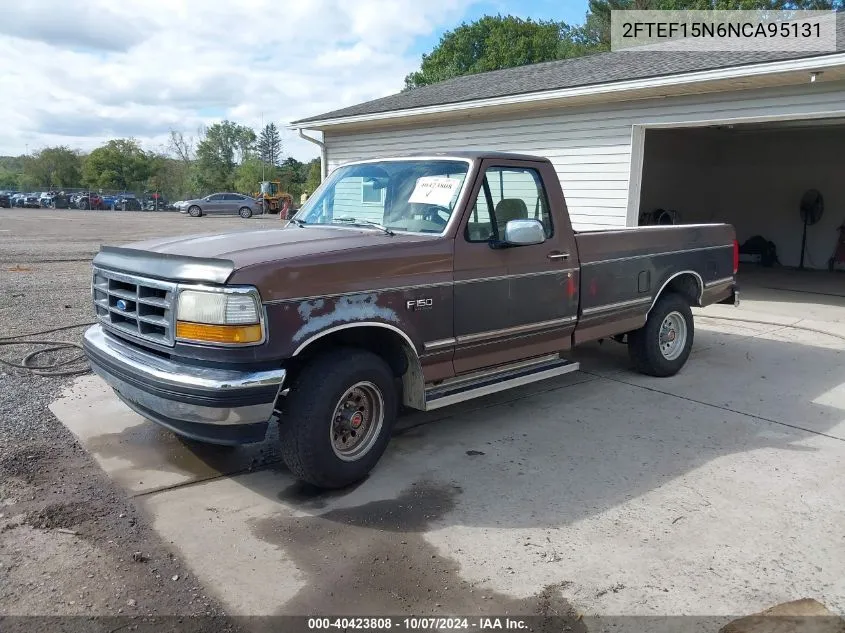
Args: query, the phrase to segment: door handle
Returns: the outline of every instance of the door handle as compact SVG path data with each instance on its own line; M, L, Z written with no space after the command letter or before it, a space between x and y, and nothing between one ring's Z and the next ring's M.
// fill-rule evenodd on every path
M548 259L553 260L558 260L562 259L564 260L569 258L570 254L565 252L552 252L547 255Z

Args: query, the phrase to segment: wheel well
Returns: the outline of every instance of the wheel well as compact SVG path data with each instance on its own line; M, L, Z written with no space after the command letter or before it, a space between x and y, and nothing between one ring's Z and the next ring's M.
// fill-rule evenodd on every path
M376 326L347 327L319 338L309 344L298 354L290 359L286 364L290 377L295 377L301 368L318 355L329 350L344 347L360 348L374 353L383 359L391 369L395 377L402 379L402 398L406 405L416 407L424 398L424 380L419 359L415 351L401 335L386 328Z
M699 278L693 272L685 272L676 275L669 280L661 289L655 299L655 303L663 295L670 292L678 294L686 298L691 306L699 306L701 294L703 289Z

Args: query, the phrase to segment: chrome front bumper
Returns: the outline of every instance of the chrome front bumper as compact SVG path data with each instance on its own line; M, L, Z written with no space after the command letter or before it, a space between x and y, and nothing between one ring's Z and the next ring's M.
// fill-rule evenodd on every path
M179 434L202 441L221 444L243 444L263 439L286 375L286 370L241 371L184 364L143 351L109 334L98 324L85 331L83 347L92 368L115 392L118 397L139 414Z

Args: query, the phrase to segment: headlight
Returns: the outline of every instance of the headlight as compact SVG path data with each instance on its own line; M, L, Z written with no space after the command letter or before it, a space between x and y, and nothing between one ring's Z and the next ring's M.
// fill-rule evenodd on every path
M253 289L226 289L218 291L190 290L186 289L179 292L176 317L176 335L177 339L209 343L226 344L250 344L259 343L265 338L260 317L261 306L257 291Z

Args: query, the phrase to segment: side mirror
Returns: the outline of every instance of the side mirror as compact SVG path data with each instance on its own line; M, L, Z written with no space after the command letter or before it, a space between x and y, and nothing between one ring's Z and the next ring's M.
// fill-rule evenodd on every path
M533 219L517 219L507 221L503 242L511 246L521 246L541 244L546 241L545 229L543 225L539 220Z

